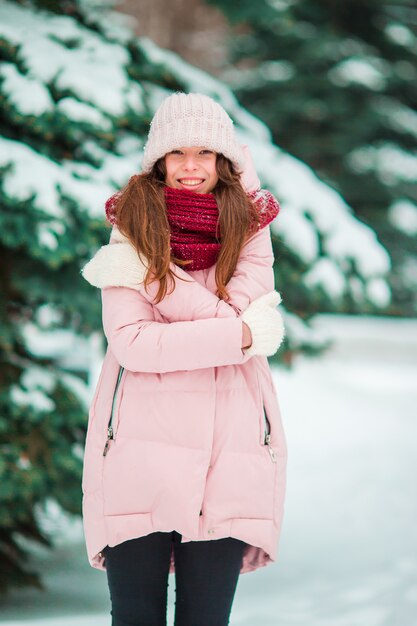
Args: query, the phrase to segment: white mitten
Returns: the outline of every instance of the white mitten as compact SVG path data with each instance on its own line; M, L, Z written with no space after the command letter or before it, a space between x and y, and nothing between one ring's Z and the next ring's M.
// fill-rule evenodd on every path
M241 315L241 319L247 324L251 331L252 337L252 343L250 347L244 350L246 354L252 356L256 355L271 356L276 353L283 340L285 332L282 316L276 308L278 304L282 301L281 296L277 291L272 291L254 300Z
M147 269L146 264L140 259L135 248L129 243L118 243L102 246L92 259L86 264L82 270L82 274L85 280L95 287L102 288L113 286L126 287L133 289L139 289L139 284L143 282Z

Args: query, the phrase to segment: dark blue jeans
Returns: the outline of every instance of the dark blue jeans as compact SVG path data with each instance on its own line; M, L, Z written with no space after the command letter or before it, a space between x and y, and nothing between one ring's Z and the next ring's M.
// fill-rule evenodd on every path
M167 588L172 544L174 542L176 595L175 610L175 626L227 626L237 585L245 543L237 539L229 538L181 543L181 534L174 532L156 532L146 536L124 542L114 547L107 546L103 551L105 556L108 582L112 607L112 626L166 626L167 604Z

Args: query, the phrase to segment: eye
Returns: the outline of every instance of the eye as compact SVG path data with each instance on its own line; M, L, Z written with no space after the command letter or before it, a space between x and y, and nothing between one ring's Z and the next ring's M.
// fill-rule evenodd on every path
M182 151L178 149L174 150L173 150L168 154L181 155L182 153Z
M207 149L204 149L200 151L200 154L213 154L215 153L211 150Z

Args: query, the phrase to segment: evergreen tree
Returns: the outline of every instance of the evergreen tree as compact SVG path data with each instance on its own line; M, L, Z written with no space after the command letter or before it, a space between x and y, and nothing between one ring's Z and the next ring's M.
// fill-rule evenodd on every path
M277 143L310 165L321 178L335 188L353 208L357 216L374 229L392 257L393 265L389 278L393 294L392 314L413 315L417 310L417 269L416 246L417 224L417 113L417 27L415 3L410 0L351 0L332 2L328 0L261 0L257 4L247 0L238 1L208 0L221 8L234 26L230 40L231 62L235 68L225 73L239 98L245 106L268 124Z
M303 321L325 301L328 310L342 310L347 299L359 308L378 309L389 301L384 275L388 267L387 256L370 229L357 222L342 199L314 177L310 170L272 145L267 128L241 108L227 87L147 41L134 38L115 13L92 10L89 2L74 1L4 2L0 6L0 249L0 281L2 293L0 319L0 592L12 586L41 583L27 562L28 540L50 545L51 541L41 520L51 499L69 513L80 514L82 451L85 434L90 351L89 337L100 328L100 295L80 279L80 268L99 246L107 242L109 231L104 222L104 201L140 167L140 154L156 105L173 90L200 91L217 99L231 113L242 141L250 144L264 181L275 194L279 188L286 205L274 227L273 236L277 259L277 286L283 290L288 338L281 356L302 349L316 350L324 344ZM345 233L351 233L360 245L352 245ZM323 219L330 208L332 219ZM366 259L362 248L368 246Z

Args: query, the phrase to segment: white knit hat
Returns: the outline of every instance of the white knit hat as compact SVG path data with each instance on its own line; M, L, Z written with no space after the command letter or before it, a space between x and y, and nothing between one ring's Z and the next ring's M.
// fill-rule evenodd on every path
M238 172L243 171L245 160L243 151L235 136L232 120L221 106L208 96L194 93L174 93L163 101L157 110L152 120L147 143L145 147L141 168L143 173L149 172L157 160L172 150L184 147L194 147L201 146L222 154L232 162Z

